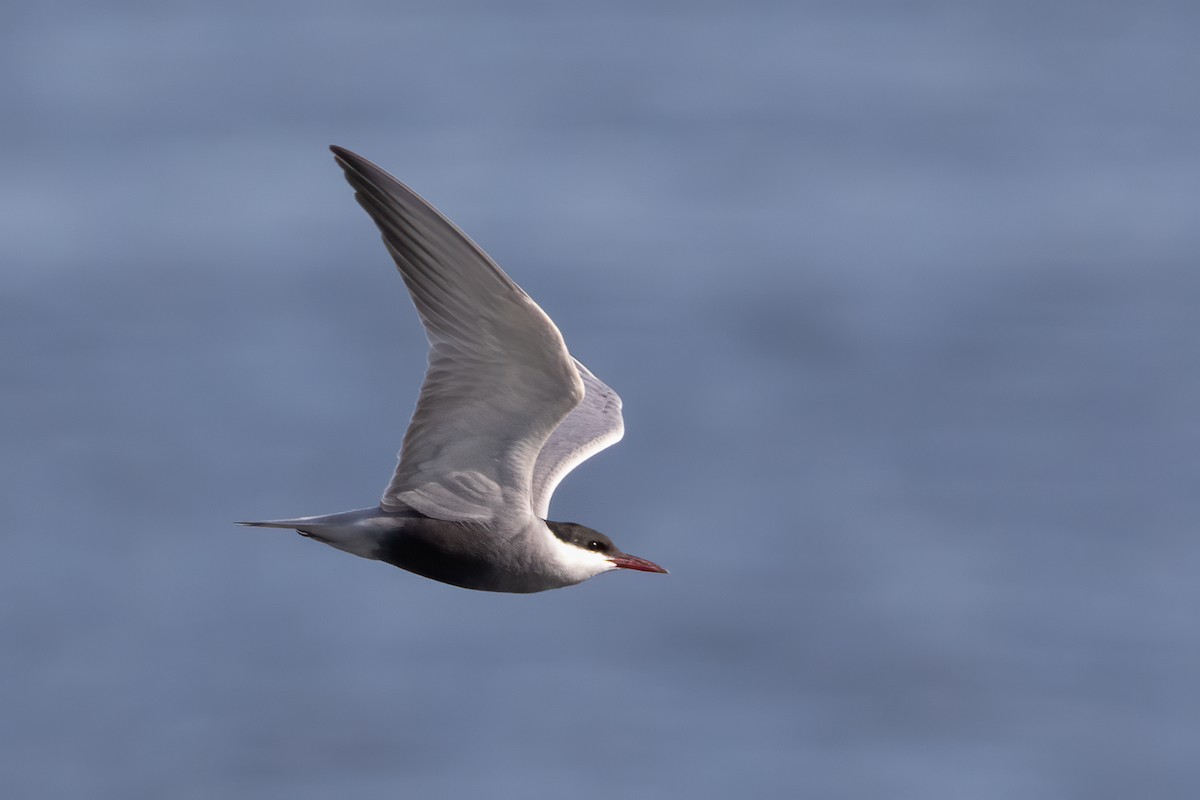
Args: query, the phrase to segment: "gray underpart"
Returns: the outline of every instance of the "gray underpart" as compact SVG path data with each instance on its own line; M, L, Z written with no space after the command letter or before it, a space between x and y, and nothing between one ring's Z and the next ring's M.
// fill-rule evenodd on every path
M374 507L321 516L243 523L248 526L294 529L301 534L340 550L365 558L379 560L428 578L464 588L493 592L528 593L563 587L570 584L540 569L539 559L530 557L540 552L539 542L531 541L524 546L489 531L477 523L455 522L431 518L413 510L387 511Z

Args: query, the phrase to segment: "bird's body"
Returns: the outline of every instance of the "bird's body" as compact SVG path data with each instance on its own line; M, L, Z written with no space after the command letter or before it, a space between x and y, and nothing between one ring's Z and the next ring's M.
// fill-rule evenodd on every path
M361 557L383 561L422 576L468 589L515 593L528 593L569 586L621 565L610 561L612 554L625 559L627 568L657 571L651 563L617 552L604 535L579 525L531 519L524 528L504 529L478 522L435 519L414 510L388 511L375 507L320 516L241 524L259 527L291 528L310 538ZM583 548L559 538L561 530L569 534L587 533ZM587 542L595 542L601 547L588 550Z
M435 580L477 590L524 593L564 587L616 568L666 572L653 563L621 552L602 534L577 524L546 521L550 498L560 479L581 461L622 438L621 399L569 353L555 324L486 254L434 208L386 172L351 152L334 147L333 151L361 205L375 221L413 299L430 341L429 367L393 478L378 507L313 517L242 523L250 526L287 528L360 557L380 560Z

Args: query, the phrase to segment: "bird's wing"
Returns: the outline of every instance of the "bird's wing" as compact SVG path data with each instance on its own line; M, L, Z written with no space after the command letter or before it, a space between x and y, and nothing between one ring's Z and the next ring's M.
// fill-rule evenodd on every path
M584 398L559 424L546 442L538 456L533 472L532 493L534 514L547 520L552 495L562 478L578 465L596 453L616 443L622 438L624 430L621 398L576 359L575 363L585 388Z
M535 462L547 439L584 396L584 384L555 324L479 247L427 202L380 168L351 152L333 146L334 153L360 203L376 223L412 297L430 342L428 370L400 454L400 463L380 503L384 510L414 509L432 518L496 523L504 519L526 522L532 515L531 485Z

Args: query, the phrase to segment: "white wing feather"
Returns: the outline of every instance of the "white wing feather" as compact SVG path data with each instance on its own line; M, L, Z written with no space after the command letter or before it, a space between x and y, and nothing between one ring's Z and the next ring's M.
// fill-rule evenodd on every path
M561 422L547 441L539 454L534 468L532 489L533 511L539 518L548 519L551 496L562 478L578 465L596 453L621 440L624 430L620 397L579 362L574 360L585 388L584 398Z
M515 522L527 520L533 512L534 465L545 443L585 396L584 374L572 359L555 324L480 248L428 203L383 170L349 151L333 148L359 202L377 224L409 290L430 341L429 368L400 453L400 462L380 504L385 511L410 507L437 519L496 522L501 516ZM552 489L563 472L562 459L548 459L547 481Z

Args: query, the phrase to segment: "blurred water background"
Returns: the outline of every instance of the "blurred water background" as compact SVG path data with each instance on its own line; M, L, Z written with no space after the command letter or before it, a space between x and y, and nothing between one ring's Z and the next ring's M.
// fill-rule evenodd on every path
M1200 491L1199 49L1200 13L1188 3L421 2L65 3L10 5L0 29L4 81L0 194L0 505L0 793L9 798L1024 798L1200 797ZM574 353L625 397L627 439L582 467L559 488L552 516L591 524L674 574L609 574L570 590L516 598L455 590L279 532L238 530L231 521L336 511L375 503L386 482L423 373L425 342L396 272L325 148L333 142L364 153L427 196L491 253L557 320Z

